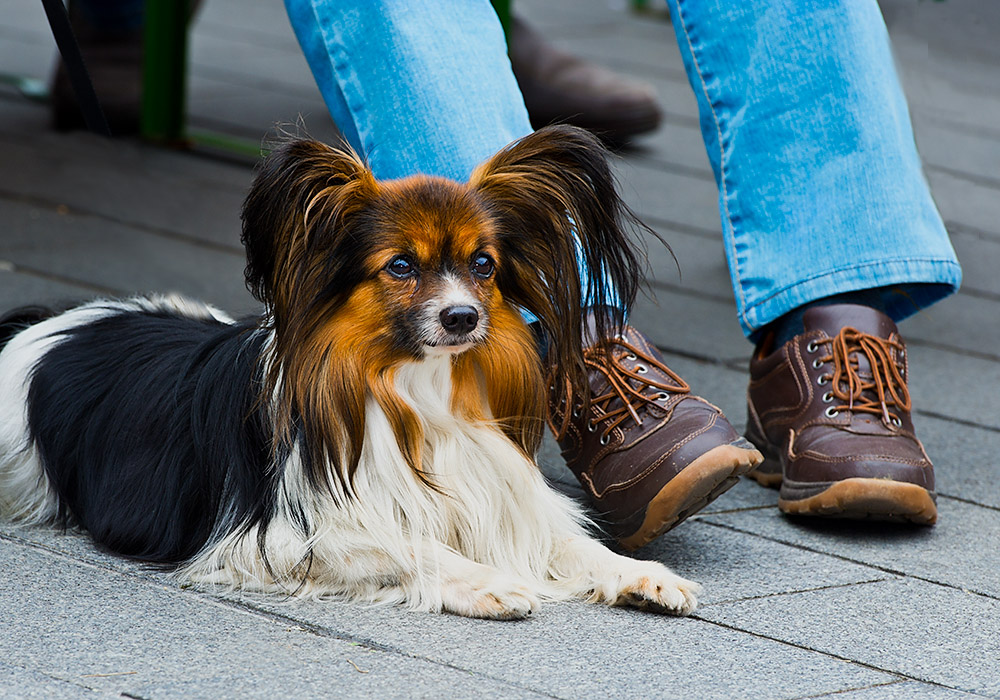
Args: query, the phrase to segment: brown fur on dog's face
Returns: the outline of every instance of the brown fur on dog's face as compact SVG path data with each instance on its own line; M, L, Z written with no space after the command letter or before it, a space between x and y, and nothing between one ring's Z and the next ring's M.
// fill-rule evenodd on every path
M364 258L366 279L353 293L366 295L392 329L395 344L418 358L429 352L459 352L486 340L491 313L503 300L496 288L498 250L493 223L475 196L465 187L443 179L420 177L384 183L368 214L380 235Z
M364 402L374 397L389 418L404 455L419 475L422 428L405 401L396 394L393 377L401 364L444 353L453 355L453 404L473 419L494 418L527 454L537 449L544 412L542 370L532 336L520 316L520 308L534 313L547 339L546 363L554 386L570 385L586 401L588 383L582 356L583 306L629 306L637 290L640 260L625 230L633 217L617 195L604 148L584 130L561 126L544 128L508 146L476 169L467 185L423 176L378 183L358 156L311 141L290 142L268 157L254 183L243 210L248 286L267 306L275 330L266 393L278 396L276 444L292 447L301 433L317 478L349 483L364 440ZM607 337L615 320L596 313L598 338Z

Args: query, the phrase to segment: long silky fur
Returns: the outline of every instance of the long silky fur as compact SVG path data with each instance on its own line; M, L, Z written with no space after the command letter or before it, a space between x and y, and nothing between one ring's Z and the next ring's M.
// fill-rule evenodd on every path
M536 314L549 338L548 366L583 389L581 281L590 288L589 303L629 302L635 295L638 261L623 224L630 214L618 198L600 145L583 131L555 126L518 141L476 170L468 186L426 176L378 183L358 155L306 140L279 147L259 169L243 209L247 286L265 306L264 316L239 323L210 307L171 296L92 302L60 314L29 308L0 320L0 512L9 519L82 525L102 546L124 555L174 567L184 580L313 596L333 595L485 617L523 617L543 598L587 597L609 603L645 601L676 611L691 610L695 588L657 564L620 558L590 538L581 509L547 487L533 459L540 442L545 408L545 367L518 307ZM497 259L496 284L469 282L481 303L483 336L461 353L433 352L402 330L422 317L403 303L408 287L385 287L387 252L410 245L440 257L445 290L476 250ZM578 250L591 271L585 281L577 273ZM595 320L602 333L615 323L602 313ZM617 286L617 300L604 293L606 281Z
M505 299L534 313L542 325L548 341L547 364L557 386L571 385L575 396L586 398L588 385L580 347L586 328L585 308L630 308L637 294L643 264L632 235L636 227L646 228L619 197L608 161L608 153L591 133L570 127L554 126L541 129L509 145L474 171L469 184L484 198L498 223L503 257L509 263L497 280ZM596 313L593 317L598 343L620 329L621 315ZM588 276L581 280L579 259L584 261ZM588 290L585 300L581 290Z

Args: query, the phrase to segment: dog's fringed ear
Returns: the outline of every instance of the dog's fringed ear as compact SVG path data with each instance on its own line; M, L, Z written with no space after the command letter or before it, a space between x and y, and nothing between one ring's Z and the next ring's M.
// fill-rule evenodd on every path
M277 358L264 378L262 396L277 397L273 418L275 430L274 448L291 449L299 434L304 435L309 450L302 456L312 464L318 484L330 478L347 480L351 462L356 462L363 434L364 387L353 365L330 360L333 349L323 336L327 324L364 273L356 257L359 215L378 195L378 183L360 157L348 150L338 150L313 140L293 140L278 146L260 166L244 205L242 239L247 252L246 283L253 295L267 306L274 332L274 342L269 351ZM342 464L341 446L347 444L347 465ZM334 466L332 475L327 472L327 464Z
M542 324L548 341L547 363L560 385L569 380L579 390L587 385L582 356L582 341L586 322L583 307L598 308L630 308L640 284L641 258L631 232L639 222L618 195L605 148L588 132L571 126L551 126L538 130L507 147L473 171L469 184L481 195L498 224L503 263L498 270L497 283L506 300L532 312ZM599 341L620 330L621 314L595 313L593 319ZM583 260L587 278L581 279L578 261ZM580 289L588 290L585 300Z
M312 290L322 289L325 283L318 277L335 271L317 269L320 264L332 260L324 255L347 231L351 215L361 209L377 194L378 186L372 174L360 157L350 150L339 150L313 140L294 140L279 145L260 165L242 210L243 229L241 238L247 253L246 284L251 293L270 308L282 309L288 299L297 299L300 304L306 299L297 295L313 284Z

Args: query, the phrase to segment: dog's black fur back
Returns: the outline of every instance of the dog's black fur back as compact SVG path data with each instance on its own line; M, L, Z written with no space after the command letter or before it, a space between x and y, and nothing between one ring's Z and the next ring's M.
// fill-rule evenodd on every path
M271 515L278 474L274 474L267 421L255 390L260 386L259 358L265 335L253 332L256 323L228 324L166 313L126 311L71 329L35 366L28 395L29 428L50 481L59 497L61 517L84 526L98 543L117 553L165 565L176 565L196 555L215 532L221 535L258 523L264 532Z

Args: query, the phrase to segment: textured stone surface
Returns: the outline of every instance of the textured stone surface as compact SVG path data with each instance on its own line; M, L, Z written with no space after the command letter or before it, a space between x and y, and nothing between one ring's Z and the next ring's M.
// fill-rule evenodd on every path
M257 306L243 286L244 257L242 253L222 251L140 230L91 215L34 206L16 201L0 200L0 216L12 226L5 236L3 256L20 268L43 272L79 285L117 295L125 295L140 292L178 292L213 303L234 313L246 314ZM52 250L59 250L60 255L53 257Z
M156 585L5 541L0 543L0 566L5 572L5 584L0 590L0 601L7 621L16 620L0 639L0 653L8 665L32 675L25 687L31 691L39 675L85 688L146 698L235 697L416 697L452 693L482 697L530 697L535 694L519 682L493 681L489 674L474 674L429 660L421 653L412 654L380 648L291 623L278 607L273 616L166 585Z
M513 680L544 693L562 697L611 697L626 694L637 697L686 695L692 688L700 698L730 698L753 686L761 697L787 697L831 690L890 680L888 675L799 649L703 623L581 603L546 605L534 619L507 625L443 616L403 614L391 609L358 610L352 606L311 604L281 607L282 614L359 638L373 638L399 649L415 651L437 661L501 679ZM795 677L772 673L775 667L795 667ZM278 610L271 601L254 602L271 610Z
M917 580L891 580L712 606L699 613L702 617L728 626L818 650L920 680L938 683L951 688L994 696L1000 695L1000 666L994 662L1000 655L1000 638L996 633L996 621L1000 612L1000 600ZM914 653L918 646L924 653Z
M85 679L64 680L29 670L0 661L0 696L8 700L109 700L120 696L116 693L97 690L87 687Z
M887 523L786 517L775 509L760 509L703 516L709 521L792 545L830 554L893 572L897 572L1000 598L1000 550L997 546L1000 534L1000 511L943 497L938 499L939 521L934 527L916 527Z
M829 698L837 700L969 700L982 696L927 683L911 681L900 681L883 685L877 685L830 695L812 696L819 698Z

